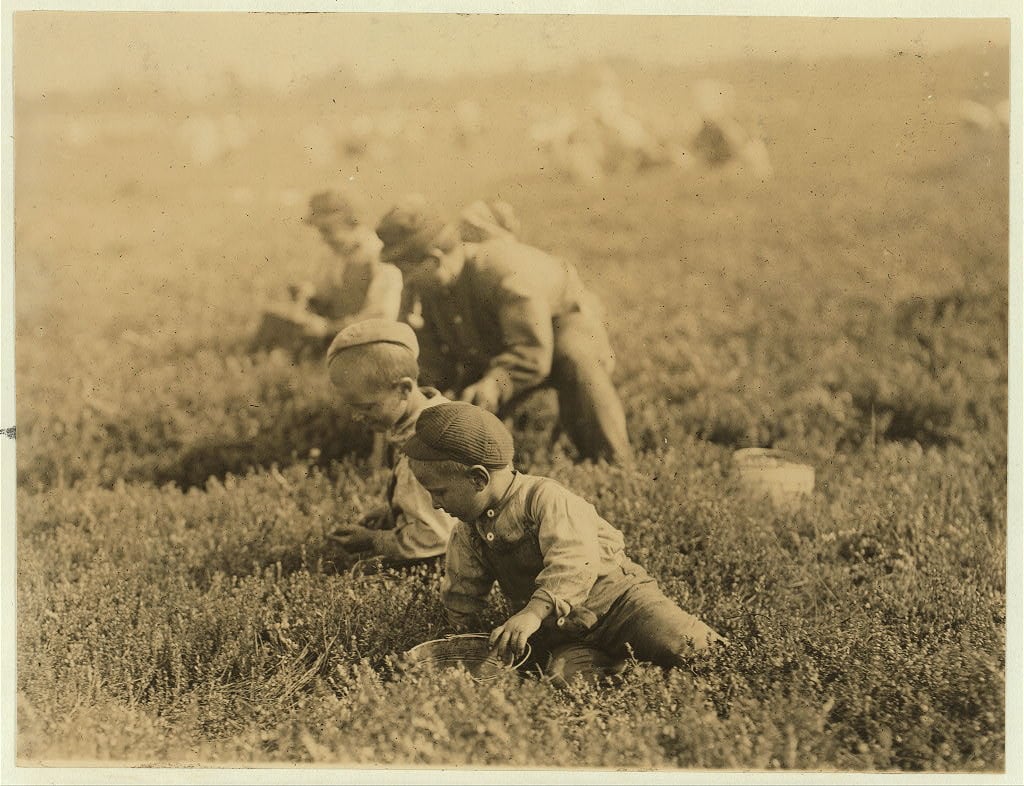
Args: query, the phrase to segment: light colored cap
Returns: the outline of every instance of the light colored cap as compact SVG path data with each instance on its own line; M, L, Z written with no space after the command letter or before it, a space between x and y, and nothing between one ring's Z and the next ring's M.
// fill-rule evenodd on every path
M326 360L328 367L340 352L353 347L376 343L391 343L407 347L417 359L420 351L415 332L407 323L375 318L358 322L347 326L336 335L327 351Z

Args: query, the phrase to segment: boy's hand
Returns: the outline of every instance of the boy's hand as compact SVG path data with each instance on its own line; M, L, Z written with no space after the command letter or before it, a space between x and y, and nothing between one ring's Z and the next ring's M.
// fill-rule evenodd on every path
M390 512L389 506L379 506L372 509L361 517L358 522L359 526L374 530L386 529L387 518Z
M501 391L497 381L488 377L484 377L477 382L465 388L460 396L460 400L471 403L495 414L499 408L501 397Z
M542 619L537 613L527 608L510 617L504 624L499 626L492 631L489 638L489 644L499 655L504 656L510 649L516 657L521 656L525 649L528 638L539 629Z
M356 524L339 524L326 536L349 550L360 550L372 547L373 543L373 530Z

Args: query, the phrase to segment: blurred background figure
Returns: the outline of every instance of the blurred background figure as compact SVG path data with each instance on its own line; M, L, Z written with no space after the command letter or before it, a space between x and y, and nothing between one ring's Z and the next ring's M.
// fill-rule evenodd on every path
M623 95L618 77L612 68L603 68L600 74L600 83L591 96L591 120L600 136L605 170L610 172L620 168L630 171L640 171L648 168L673 163L673 158L667 145L649 130L641 118L641 111L628 103Z
M670 118L645 116L638 106L627 100L616 72L606 66L598 72L598 82L579 111L563 108L556 114L540 118L530 126L530 139L547 157L554 172L577 184L593 186L612 174L638 175L656 168L671 167L686 173L698 165L705 170L722 169L737 173L745 172L762 179L769 178L774 172L765 142L749 132L737 119L733 87L726 82L704 78L693 85L691 105L673 113Z
M586 127L572 110L563 109L556 114L538 119L529 130L531 139L548 160L554 173L578 184L593 184L603 180L603 150L594 135L586 132Z
M459 217L459 233L464 241L477 243L496 238L517 236L520 231L519 221L511 205L500 199L478 200L465 207Z
M253 339L252 350L281 346L299 355L305 352L317 355L323 352L335 335L347 325L373 318L397 320L402 309L402 278L398 268L380 261L380 240L368 224L362 198L353 190L332 189L317 193L311 198L305 223L316 229L333 254L319 276L289 285L289 301L267 309Z
M578 111L563 109L557 114L539 119L530 128L531 139L548 157L555 172L577 184L596 184L612 173L638 174L653 168L672 166L687 170L693 161L686 149L666 135L652 130L652 125L639 108L627 100L623 93L618 76L611 67L603 67L598 74L598 85L591 92L585 105Z
M1005 99L990 106L983 102L971 99L963 99L958 106L958 113L961 123L972 131L981 132L1004 131L1009 130L1009 100Z
M734 93L732 86L719 80L699 80L694 86L693 93L700 125L691 143L692 150L710 167L718 167L728 164L738 169L746 169L756 177L767 178L772 175L772 167L767 148L762 140L751 135L736 119Z

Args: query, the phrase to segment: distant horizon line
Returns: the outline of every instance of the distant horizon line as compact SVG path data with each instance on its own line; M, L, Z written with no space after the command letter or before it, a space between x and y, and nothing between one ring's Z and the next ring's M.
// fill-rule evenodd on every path
M707 53L673 62L662 60L644 60L620 53L582 55L572 62L552 64L532 68L523 63L486 67L471 71L467 69L446 73L408 73L414 69L397 65L391 71L369 75L361 73L353 63L342 61L323 69L316 69L302 75L303 86L280 87L267 80L247 76L229 64L207 75L207 83L212 88L193 92L174 85L172 77L145 77L138 74L117 74L104 83L72 88L63 85L50 88L40 95L37 87L18 89L16 73L13 79L13 96L19 103L51 99L86 100L119 90L141 93L158 89L188 103L200 103L223 96L217 95L226 87L251 95L262 95L284 98L312 93L334 75L343 74L348 82L363 89L403 82L429 84L487 79L524 73L555 75L615 64L662 70L686 70L707 62L726 67L759 62L827 63L845 60L874 61L914 49L891 46L876 52L848 52L768 54L758 53L743 56L731 52L708 57ZM977 42L962 42L929 50L928 55L948 55L977 47ZM1010 51L1010 42L989 42L993 49Z

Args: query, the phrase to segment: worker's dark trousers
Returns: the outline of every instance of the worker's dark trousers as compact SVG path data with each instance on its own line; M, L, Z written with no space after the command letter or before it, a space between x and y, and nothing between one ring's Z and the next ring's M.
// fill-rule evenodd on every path
M596 461L603 459L610 463L627 464L632 461L632 450L629 442L624 411L611 377L614 366L614 358L604 327L591 316L577 313L556 318L554 325L554 350L552 370L548 384L556 390L561 425L583 457Z

